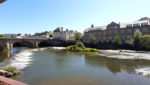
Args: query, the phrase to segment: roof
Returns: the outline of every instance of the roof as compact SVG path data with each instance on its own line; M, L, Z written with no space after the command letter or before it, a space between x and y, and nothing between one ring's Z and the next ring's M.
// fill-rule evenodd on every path
M146 17L145 17L143 18L142 18L136 21L123 23L118 23L120 24L120 28L126 28L126 25L131 24L138 24L139 22L139 24L143 23L147 23L147 21L150 25L150 18ZM90 27L84 30L84 32L94 31L105 30L106 30L107 26L107 25L103 26L99 26L95 27ZM111 24L114 24L116 22L111 22ZM109 24L108 23L108 25L109 25Z
M56 32L63 32L63 27L58 27L53 31Z

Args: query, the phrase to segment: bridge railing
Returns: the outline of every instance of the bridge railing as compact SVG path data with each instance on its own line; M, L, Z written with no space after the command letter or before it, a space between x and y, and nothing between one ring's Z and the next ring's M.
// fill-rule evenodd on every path
M24 83L14 80L10 79L9 79L5 77L0 76L0 85L29 85Z

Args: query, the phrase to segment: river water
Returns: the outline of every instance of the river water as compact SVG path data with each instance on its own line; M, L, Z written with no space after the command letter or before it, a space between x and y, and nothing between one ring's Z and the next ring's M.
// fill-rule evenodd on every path
M37 49L32 49L24 50L12 56L13 57L8 60L7 66L8 65L14 66L24 72L22 74L15 77L13 79L27 83L30 85L150 85L150 59L147 57L150 57L150 53L148 52L125 51L111 50L103 50L103 54L99 56L92 57L78 53L70 52L66 52L65 50L61 50L64 48L41 48ZM119 58L122 56L124 58Z

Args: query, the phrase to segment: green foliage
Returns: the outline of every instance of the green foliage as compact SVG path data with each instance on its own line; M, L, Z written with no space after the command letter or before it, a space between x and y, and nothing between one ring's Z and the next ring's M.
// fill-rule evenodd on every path
M6 68L4 68L5 71L15 73L13 72L17 72L17 69L14 67L10 66Z
M132 38L131 40L129 40L125 43L129 46L133 46L133 44L134 40Z
M85 48L84 44L81 42L77 42L76 45L72 45L67 47L66 50L76 52L82 52L90 56L96 56L98 53L99 52L98 49L92 48Z
M150 50L150 35L143 35L145 36L140 36L140 40L141 42L140 41L141 46L143 49Z
M90 42L90 43L94 43L94 42L96 39L94 35L92 34L91 33L89 38Z
M91 56L98 56L98 53L96 52L84 52L86 55Z
M83 43L81 42L77 42L76 45L78 47L84 49L85 47Z
M82 39L83 38L81 33L76 32L75 35L75 40L77 41L81 41Z
M50 35L49 33L49 37L52 38L53 36L52 32Z
M118 46L120 46L122 43L121 39L118 33L114 41L114 43Z
M133 45L137 47L139 44L140 46L140 36L143 34L137 29L134 33L134 40Z
M92 48L87 48L83 49L83 52L98 52L98 49Z
M2 34L0 34L0 36L1 38L6 37Z
M83 51L81 50L85 48L85 47L83 43L81 42L77 42L76 45L72 45L67 47L66 49L70 51L77 51L75 52Z

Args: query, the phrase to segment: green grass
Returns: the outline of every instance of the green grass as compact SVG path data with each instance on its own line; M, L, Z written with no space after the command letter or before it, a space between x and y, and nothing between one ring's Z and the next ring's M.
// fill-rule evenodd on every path
M10 66L3 69L4 70L8 72L12 72L13 73L19 71L14 67Z

